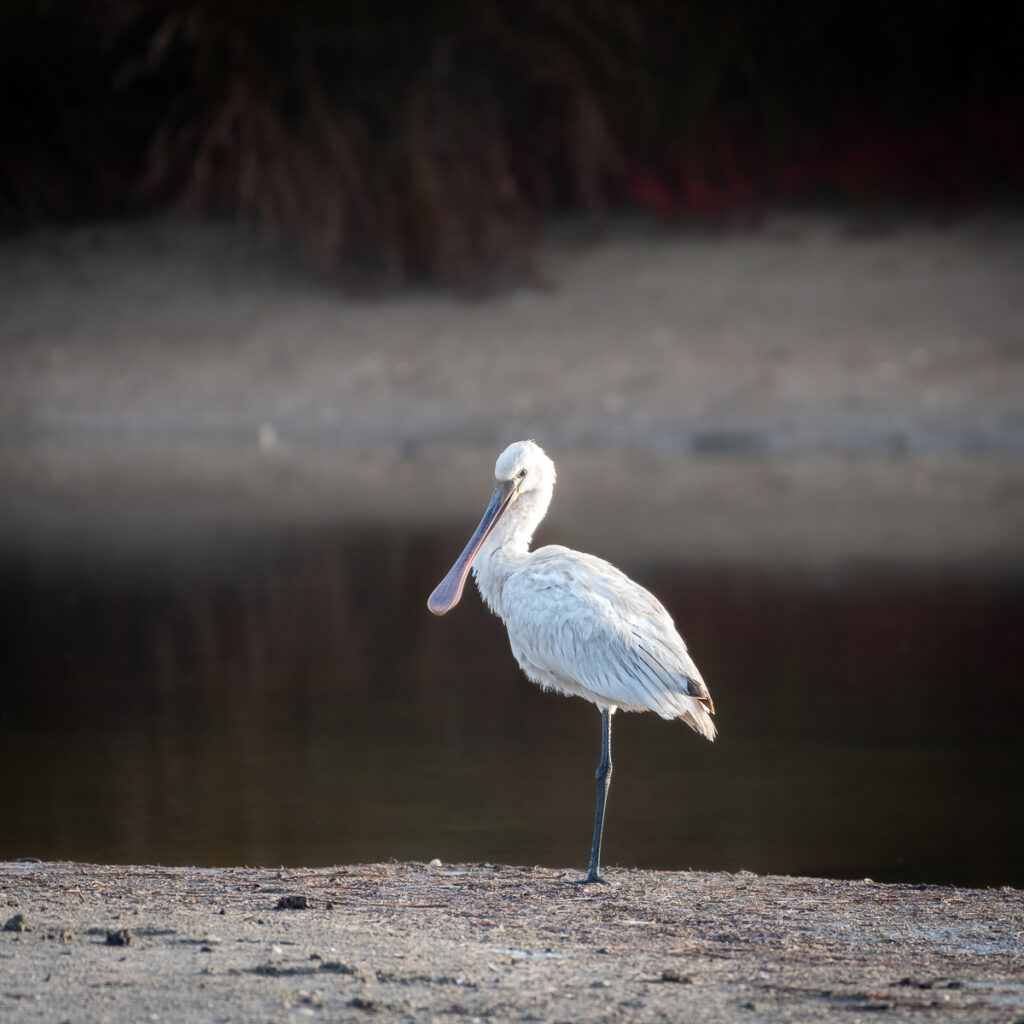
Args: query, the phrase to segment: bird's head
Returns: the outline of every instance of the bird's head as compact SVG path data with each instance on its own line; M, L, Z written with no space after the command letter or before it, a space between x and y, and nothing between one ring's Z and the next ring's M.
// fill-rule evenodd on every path
M532 439L513 443L497 459L495 467L495 478L499 488L509 494L511 501L538 496L547 496L546 509L555 481L555 465L541 447Z

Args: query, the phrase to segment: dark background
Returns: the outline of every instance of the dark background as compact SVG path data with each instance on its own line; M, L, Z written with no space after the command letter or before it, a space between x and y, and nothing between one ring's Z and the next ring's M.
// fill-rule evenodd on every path
M241 213L257 220L271 237L295 236L327 264L364 275L453 277L476 284L498 269L522 270L539 227L555 213L641 210L665 220L756 220L764 204L840 202L874 208L913 207L949 217L1020 195L1024 180L1020 44L1024 12L1014 4L744 2L722 5L616 0L589 2L342 3L265 0L256 3L87 0L80 3L6 0L0 12L0 227L138 214L173 205L206 214Z

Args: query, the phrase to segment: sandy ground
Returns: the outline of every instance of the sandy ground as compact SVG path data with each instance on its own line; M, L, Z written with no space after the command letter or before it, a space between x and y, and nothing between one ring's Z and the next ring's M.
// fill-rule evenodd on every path
M827 566L872 563L1020 567L1024 557L1024 218L989 214L945 228L910 222L858 233L840 218L777 215L756 232L668 234L641 225L617 224L600 234L565 225L540 247L534 284L480 300L421 292L354 297L294 256L262 250L244 230L161 221L30 235L0 243L0 537L7 548L104 546L120 554L168 544L363 520L409 526L470 525L487 495L493 458L511 439L534 436L553 454L561 472L549 535L614 558L622 549L653 558Z
M571 873L534 868L396 863L304 870L122 868L40 863L0 863L0 887L8 929L0 933L0 1017L11 1024L38 1021L480 1021L791 1021L846 1020L1011 1022L1024 1017L1024 900L1020 891L975 890L729 874L611 871L609 886L575 886Z

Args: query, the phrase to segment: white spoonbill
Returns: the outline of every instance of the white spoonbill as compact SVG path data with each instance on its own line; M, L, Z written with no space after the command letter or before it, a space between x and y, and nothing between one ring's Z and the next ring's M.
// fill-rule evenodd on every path
M611 716L617 708L633 711L653 710L666 719L678 718L711 741L716 735L711 697L667 611L654 596L605 560L553 544L530 552L531 537L549 508L556 476L553 462L533 440L512 443L498 458L495 468L497 486L482 519L461 555L428 600L429 611L442 616L458 603L471 566L484 602L506 623L513 653L526 676L543 688L591 700L602 712L602 754L597 774L597 800L591 858L585 882L603 882L599 870L604 814L611 772Z

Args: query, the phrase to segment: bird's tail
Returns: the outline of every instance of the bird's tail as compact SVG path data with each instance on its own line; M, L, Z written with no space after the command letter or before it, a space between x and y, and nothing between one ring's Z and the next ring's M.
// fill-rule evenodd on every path
M680 697L681 708L678 717L695 731L710 741L714 740L717 734L717 729L712 719L713 709L710 698L706 701L690 696Z

